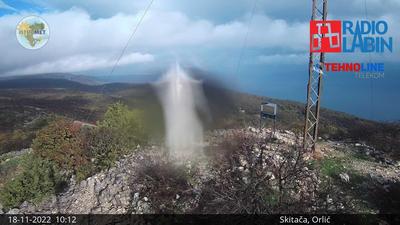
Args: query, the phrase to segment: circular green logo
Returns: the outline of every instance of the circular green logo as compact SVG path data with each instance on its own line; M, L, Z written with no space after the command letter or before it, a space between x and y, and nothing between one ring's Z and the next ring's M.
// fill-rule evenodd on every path
M24 48L29 49L37 49L41 48L48 42L49 36L49 28L47 23L41 18L37 16L29 16L22 19L18 24L16 30L16 36L18 41Z

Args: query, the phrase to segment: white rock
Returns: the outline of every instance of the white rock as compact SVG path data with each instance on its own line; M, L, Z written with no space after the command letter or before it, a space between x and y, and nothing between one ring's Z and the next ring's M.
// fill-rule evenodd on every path
M248 164L248 163L245 159L241 158L240 159L240 164L243 166L247 166Z
M283 157L282 157L279 155L274 155L274 159L279 163L283 162L284 161Z
M257 129L253 127L248 127L248 130L254 133L258 132L257 131Z
M133 200L134 201L138 201L139 199L139 192L135 192L137 193L134 193Z
M180 197L180 195L178 194L176 194L176 199L177 201Z
M273 173L269 171L266 173L267 177L269 177L269 180L271 180L275 179L275 177Z
M339 176L343 182L344 182L348 183L350 178L348 177L350 176L346 173L343 173L339 174Z
M329 195L327 195L327 199L326 200L328 204L332 203L333 201L332 197L331 199Z
M291 131L287 130L283 131L287 134L292 134L290 135L295 134Z
M147 197L144 197L143 199L146 203L149 199Z
M9 210L7 214L19 214L20 212L20 210L15 208L14 208L10 210Z
M356 147L360 147L362 145L359 143L355 143L355 145Z

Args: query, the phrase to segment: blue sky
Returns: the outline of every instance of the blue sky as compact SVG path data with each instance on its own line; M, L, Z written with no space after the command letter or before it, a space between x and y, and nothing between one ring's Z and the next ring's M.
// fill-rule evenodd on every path
M148 74L165 69L177 61L186 66L194 66L211 72L230 87L252 93L301 101L305 99L305 87L307 79L308 57L308 23L311 11L311 0L305 0L218 0L187 1L177 0L155 0L149 12L128 47L113 75ZM108 76L112 66L125 44L149 0L124 1L92 0L81 1L73 0L0 0L0 48L8 56L0 58L0 76L55 72L66 72L104 76ZM400 15L400 0L330 0L328 18L357 20L366 18L371 20L384 19L389 23L389 35L394 36L394 53L372 54L372 60L381 61L391 65L386 78L398 85L400 79L397 75L399 71L400 52L398 46L400 34ZM15 36L15 25L25 16L32 14L42 16L50 26L50 40L46 46L38 50L27 50L18 45ZM350 93L354 85L360 84L360 90L368 91L369 82L344 79L332 74L325 84L327 94L324 106L356 114L370 118L375 118L370 112L364 113L364 109L350 109L349 103L342 103L332 96L333 92ZM386 102L384 109L392 112L393 116L377 119L400 119L400 108L392 108L389 102L400 96L399 90L394 94L377 97L376 102ZM364 54L329 54L326 59L332 61L366 61L371 56ZM370 108L369 104L366 100L363 106ZM251 13L256 1L255 14ZM242 53L239 70L237 64ZM348 85L337 85L341 82ZM377 85L385 81L377 81Z

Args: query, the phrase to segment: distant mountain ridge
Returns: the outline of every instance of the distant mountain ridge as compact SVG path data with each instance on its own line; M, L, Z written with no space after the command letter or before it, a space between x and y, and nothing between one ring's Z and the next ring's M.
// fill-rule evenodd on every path
M29 79L59 79L76 82L81 84L90 85L100 85L106 83L102 81L93 76L82 75L78 75L69 73L43 73L45 74L40 74L24 75L16 76L0 77L0 82L8 80Z
M59 88L70 89L89 92L94 92L113 91L116 89L121 89L138 86L134 84L122 83L102 83L94 84L97 82L83 76L68 76L63 74L61 75L55 76L48 74L44 75L40 75L20 76L1 78L0 81L0 89L55 89Z

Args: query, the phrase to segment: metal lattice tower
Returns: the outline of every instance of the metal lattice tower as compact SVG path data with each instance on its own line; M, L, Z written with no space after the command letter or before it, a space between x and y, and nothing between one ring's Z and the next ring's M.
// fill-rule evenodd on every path
M309 76L307 90L307 103L305 111L304 141L303 144L305 149L310 149L314 151L316 142L318 138L318 130L320 111L320 106L322 82L324 71L324 57L325 57L323 52L310 52L309 67ZM325 21L327 17L327 0L312 0L312 15L311 20L320 20ZM319 35L319 41L324 35L322 34L316 34Z

